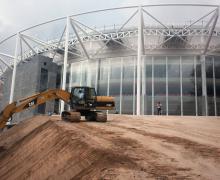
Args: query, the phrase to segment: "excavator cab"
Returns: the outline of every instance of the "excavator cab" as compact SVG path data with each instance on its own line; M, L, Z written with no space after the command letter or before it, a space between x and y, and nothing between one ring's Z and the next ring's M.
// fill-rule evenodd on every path
M72 109L76 109L80 108L81 109L83 108L88 109L95 108L96 106L96 93L94 88L86 87L73 87L71 91L70 106L71 104Z

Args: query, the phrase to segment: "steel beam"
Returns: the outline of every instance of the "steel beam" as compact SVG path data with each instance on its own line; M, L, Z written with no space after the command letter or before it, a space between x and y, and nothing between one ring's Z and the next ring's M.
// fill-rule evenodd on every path
M65 33L66 29L66 24L59 40L58 45L57 43L57 48L59 48L59 46ZM54 60L55 57L57 52L56 50L53 55L52 61L53 60Z
M145 13L157 22L167 29L170 29L155 17L148 12L144 9L143 10L144 14Z
M71 21L73 20L70 20L70 24L79 42L84 52L84 53L89 61L90 58L89 55L80 37L75 27L73 22Z
M203 54L205 55L209 47L210 42L212 37L212 35L216 26L217 20L218 22L219 13L219 9L217 9L215 14L216 14L212 27L207 41L204 49Z
M32 48L29 44L22 36L21 34L20 38L32 51L36 54L38 53L33 49L35 48Z
M128 48L132 50L134 50L134 49L127 46L117 41L112 38L111 38L105 42L102 47L97 50L92 56L93 57L99 53L105 46L109 41L110 43L110 40L112 40L117 43ZM116 34L121 31L128 22L138 13L138 10L136 10L123 24L116 32ZM103 33L96 30L88 26L87 26L84 24L74 19L72 19L73 21L91 30L92 31L96 32L96 33L101 35L104 36L104 35Z
M195 24L203 19L208 16L212 13L216 11L216 9L206 14L192 23L188 26L187 26L180 30L176 32L172 35L171 34L170 38L166 39L165 41L160 44L156 46L156 48L151 49L151 51L162 45L174 37L175 35L179 35L180 32L190 28L191 27ZM182 34L185 35L185 34L186 33Z
M211 23L214 19L216 16L215 12L205 26L204 29L208 29L208 27L209 27Z
M4 64L9 68L11 69L13 68L9 65L11 64L9 64L4 60L0 57L0 61Z
M13 59L15 58L15 57L4 53L0 53L0 55L5 56L3 57L7 57Z
M48 43L38 39L34 38L30 36L26 35L23 34L22 36L38 44L42 46L45 46L52 49L52 47L54 47L53 50L55 48L59 49L63 51L65 51L65 50L61 48L57 48L57 46L52 44L48 44ZM75 55L81 57L83 57L81 55L76 53L70 52L67 53Z

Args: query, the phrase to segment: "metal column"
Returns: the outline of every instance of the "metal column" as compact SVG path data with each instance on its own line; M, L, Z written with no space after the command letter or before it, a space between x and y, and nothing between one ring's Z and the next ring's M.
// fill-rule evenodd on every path
M137 103L136 108L136 115L140 115L140 108L141 104L140 100L141 90L141 63L143 52L143 37L144 39L143 34L143 15L142 8L140 5L139 10L139 17L138 34L138 43L137 60L137 94L136 105Z
M202 82L202 113L204 114L201 114L206 116L208 115L208 111L207 96L206 81L206 68L205 55L202 55L201 58L201 66Z
M69 32L69 17L67 17L66 27L65 40L65 48L64 57L63 70L62 85L62 89L65 90L66 88L66 81L67 69L68 53L68 48ZM61 107L60 112L61 114L64 109L64 101L61 101Z
M20 33L17 33L16 40L15 52L14 59L13 69L12 78L11 85L10 96L9 103L12 103L14 99L14 95L15 83L16 74L17 66L18 50L19 41L20 37Z

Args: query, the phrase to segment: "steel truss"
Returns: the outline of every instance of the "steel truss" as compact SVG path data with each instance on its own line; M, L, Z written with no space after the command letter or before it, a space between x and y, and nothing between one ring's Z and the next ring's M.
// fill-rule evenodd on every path
M16 34L9 37L0 42L0 46L2 44L11 38L16 36L15 56L0 52L0 65L3 64L8 68L13 68L12 88L11 89L10 102L13 100L14 86L16 75L16 67L19 62L25 62L32 56L37 54L48 53L48 52L52 54L52 58L54 59L58 50L63 51L64 56L64 60L63 64L64 68L63 73L63 80L62 88L65 89L66 73L66 67L68 63L68 56L73 55L82 60L90 60L95 59L107 48L106 45L111 41L137 54L137 87L136 112L139 116L141 112L141 102L140 98L141 94L141 76L140 78L141 70L141 57L147 53L157 50L167 49L166 43L177 37L179 39L185 44L185 49L200 50L198 55L202 55L203 59L206 54L212 53L220 49L220 45L211 43L214 38L220 39L220 31L216 27L217 22L219 19L219 10L220 6L215 5L191 4L161 4L157 5L153 5L135 6L118 8L114 8L94 11L63 17L39 24L21 31ZM174 26L165 24L158 19L153 14L149 13L147 8L152 7L163 7L165 6L208 7L213 9L211 11L192 22L188 26L184 25ZM79 16L93 13L108 11L120 10L121 9L129 9L134 10L130 17L116 30L108 29L108 33L93 28L84 24L77 19ZM49 23L66 19L67 21L60 37L49 41L45 41L26 34L26 31ZM88 42L97 42L100 46L95 52L91 53L85 45ZM147 16L154 20L159 26L150 26L146 25L144 19ZM126 28L126 25L136 16L138 20L138 27L132 27ZM136 46L132 46L128 43L122 43L134 37L138 40ZM210 18L205 26L200 26L196 24L206 18ZM160 39L152 43L152 42L144 40L149 37L154 37ZM203 43L192 39L197 37L203 37L206 41ZM14 60L12 66L12 62L8 62L3 58L6 57ZM0 67L0 75L4 72L4 68ZM29 49L23 52L24 45ZM70 34L70 29L72 29L74 33ZM204 96L206 96L206 92L203 92ZM33 47L33 43L37 45Z

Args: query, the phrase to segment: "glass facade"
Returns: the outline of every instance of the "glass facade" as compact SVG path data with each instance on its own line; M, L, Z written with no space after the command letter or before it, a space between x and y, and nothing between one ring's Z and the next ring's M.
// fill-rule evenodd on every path
M211 116L220 115L220 57L214 56L207 56L205 59L205 78L206 76L205 85L207 95L203 93L205 92L202 77L202 65L200 56L185 56L143 56L141 64L141 114L146 115L157 115L156 106L157 102L162 102L162 115L188 115L192 116L201 115L207 115ZM130 56L128 57L104 58L105 59L89 60L80 62L72 63L71 68L70 86L88 86L95 87L98 95L107 95L115 97L116 107L117 113L124 114L136 114L136 88L137 84L136 80L137 72L137 56ZM207 106L207 114L204 114L204 110ZM115 113L115 111L109 111L109 113Z

